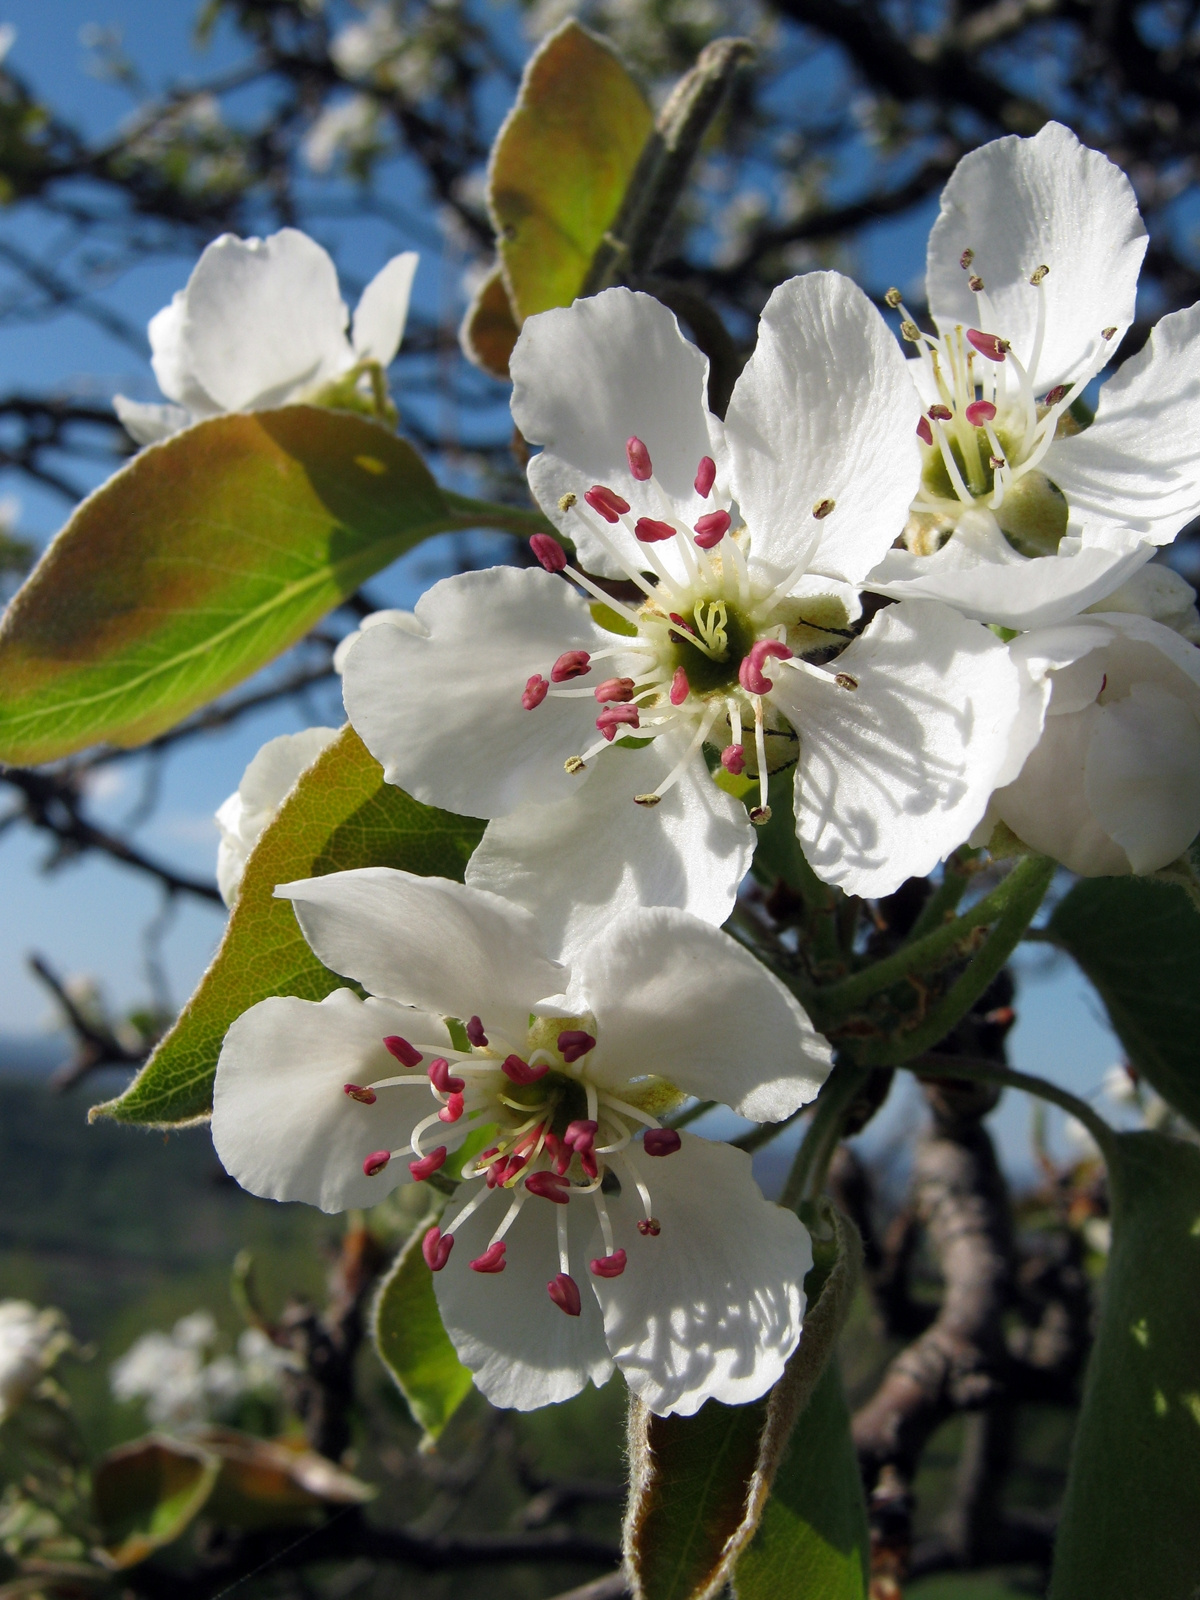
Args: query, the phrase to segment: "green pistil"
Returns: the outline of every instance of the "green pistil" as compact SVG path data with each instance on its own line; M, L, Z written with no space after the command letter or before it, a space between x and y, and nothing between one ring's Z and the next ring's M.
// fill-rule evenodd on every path
M749 621L727 601L703 599L695 608L700 620L694 615L685 619L690 629L701 639L704 632L715 642L724 634L724 648L719 653L692 641L681 627L672 624L667 670L670 674L682 666L693 693L702 697L715 693L725 693L737 687L739 666L755 642L756 633ZM724 613L723 619L717 609L718 605Z

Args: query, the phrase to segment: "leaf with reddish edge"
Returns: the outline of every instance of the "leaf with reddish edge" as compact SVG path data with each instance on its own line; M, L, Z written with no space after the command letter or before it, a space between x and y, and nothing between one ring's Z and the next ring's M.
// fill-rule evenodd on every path
M379 1287L371 1318L372 1334L381 1359L403 1395L417 1424L425 1430L425 1444L434 1443L472 1387L471 1373L460 1363L443 1325L434 1292L433 1277L421 1245L433 1221L432 1215L414 1231Z
M0 760L17 765L53 760L100 741L132 746L151 738L273 660L369 577L432 533L469 524L461 508L446 498L411 445L362 416L309 406L210 418L142 451L79 506L17 595L0 625Z
M776 1473L793 1439L792 1455L804 1449L812 1417L825 1435L830 1386L841 1382L830 1359L857 1284L862 1249L855 1228L826 1201L803 1215L813 1234L815 1264L805 1283L809 1299L801 1341L774 1390L749 1406L728 1406L711 1399L693 1417L656 1417L635 1400L630 1415L631 1498L625 1526L625 1556L635 1600L710 1600L736 1575L739 1595L743 1592L740 1560L765 1514ZM862 1527L853 1567L861 1586L813 1590L829 1600L857 1600L865 1588L866 1527L861 1487L854 1477L855 1500L846 1509L848 1520ZM783 1587L776 1594L809 1592ZM849 1431L843 1398L842 1426Z
M648 102L610 46L571 19L546 38L526 67L517 101L497 136L490 161L488 195L504 281L517 326L534 313L571 304L582 288L597 247L618 215L627 187L654 123Z
M299 780L249 858L236 905L217 955L183 1012L132 1084L116 1099L92 1109L90 1116L165 1128L204 1119L211 1109L212 1081L225 1032L238 1015L257 1002L276 994L319 1000L346 982L319 963L301 934L290 902L273 897L276 884L374 864L462 881L468 858L482 835L484 823L423 806L395 786L384 783L382 771L350 727L345 729Z
M96 1465L93 1475L93 1503L101 1541L96 1552L103 1565L114 1571L129 1569L181 1536L208 1501L220 1472L220 1458L199 1445L152 1434L109 1452Z
M519 329L511 307L501 268L497 264L482 282L475 294L460 329L460 343L466 357L483 370L500 379L507 379L509 375L509 359L519 334Z

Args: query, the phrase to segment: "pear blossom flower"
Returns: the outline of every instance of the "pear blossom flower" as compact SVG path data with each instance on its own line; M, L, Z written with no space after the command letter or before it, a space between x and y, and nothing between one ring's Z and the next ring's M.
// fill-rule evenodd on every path
M1085 876L1147 874L1174 862L1200 833L1200 647L1146 612L1157 593L1163 614L1191 626L1177 589L1189 587L1173 575L1173 583L1132 583L1114 596L1112 610L1102 602L1082 617L1020 635L1009 648L1036 693L1025 702L1043 728L1032 752L993 796L975 842L986 843L996 822L1003 822L1023 843ZM1146 568L1136 579L1166 569ZM1017 739L1027 746L1027 731Z
M113 404L124 427L139 444L150 444L200 420L225 413L276 407L317 398L329 385L373 364L386 369L401 343L418 256L410 251L393 257L363 290L347 338L348 311L340 296L336 268L326 251L304 233L287 227L265 239L221 235L205 248L185 287L149 323L153 371L168 404L147 404L116 395Z
M564 939L630 903L676 904L719 924L728 914L753 846L745 808L709 777L705 746L729 777L753 779L749 821L766 822L768 773L794 763L796 829L817 872L855 894L887 893L909 875L925 873L974 828L990 793L1020 691L1016 675L993 634L928 600L887 607L860 635L858 587L893 541L918 482L918 402L898 348L864 294L838 273L813 273L777 288L763 314L757 348L738 381L724 424L706 410L707 362L657 300L619 288L527 320L512 357L513 415L524 437L545 446L528 467L534 497L580 554L576 567L553 537L535 535L532 548L546 571L497 568L442 580L415 607L426 637L381 627L361 636L344 661L347 715L389 778L425 802L492 820L467 880L525 903ZM637 598L618 599L590 574L623 581Z
M811 1242L796 1216L762 1199L744 1152L664 1127L661 1117L689 1095L721 1100L755 1120L780 1120L814 1097L830 1066L830 1049L780 982L726 934L673 908L636 909L607 924L567 967L550 958L541 928L526 910L470 886L370 867L279 886L319 959L369 992L339 989L318 1004L289 997L268 998L238 1018L226 1037L216 1073L212 1130L218 1157L245 1189L270 1199L306 1201L328 1211L371 1205L401 1183L426 1181L444 1168L462 1180L447 1210L422 1238L446 1329L481 1390L497 1405L525 1410L565 1399L620 1367L632 1389L660 1414L693 1412L710 1396L735 1404L756 1398L776 1381L799 1336Z
M62 1313L54 1308L39 1309L27 1302L18 1300L0 1300L0 1423L16 1409L72 1341Z
M1200 511L1200 305L1162 317L1145 347L1102 385L1095 420L1082 430L1071 408L1110 361L1134 317L1137 281L1147 241L1131 184L1119 168L1052 121L1033 138L1003 137L964 156L946 185L928 247L926 289L936 336L921 332L894 289L887 298L903 313L902 334L918 351L911 367L926 408L919 424L924 470L903 540L872 573L871 588L896 598L936 597L979 619L1021 629L1058 622L1105 596Z
M214 815L221 834L217 862L218 887L226 906L233 907L249 855L299 777L337 736L339 730L328 727L313 727L294 734L282 735L267 741L248 764L237 790L225 800Z
M345 636L340 640L333 654L332 665L334 672L341 674L350 650L364 631L380 625L395 626L419 636L425 636L426 630L417 620L413 612L398 608L385 608L369 614L361 620L358 628Z

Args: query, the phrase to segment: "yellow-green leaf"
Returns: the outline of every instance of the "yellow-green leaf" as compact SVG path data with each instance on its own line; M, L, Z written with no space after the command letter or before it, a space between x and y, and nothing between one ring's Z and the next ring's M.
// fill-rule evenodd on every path
M374 1307L373 1330L377 1350L429 1442L436 1439L471 1388L471 1373L461 1364L444 1328L434 1292L433 1277L420 1248L428 1222L417 1229L401 1251L382 1284Z
M247 1529L310 1521L331 1507L363 1504L375 1496L375 1489L316 1452L289 1441L266 1440L225 1427L206 1427L197 1434L195 1442L219 1459L220 1472L206 1507L206 1516L220 1525Z
M570 305L581 289L598 245L619 212L629 182L654 123L645 97L609 46L571 19L548 37L527 65L516 104L501 129L493 149L489 174L489 200L505 282L518 326L527 317L550 308Z
M116 1100L94 1108L90 1115L155 1126L172 1126L203 1118L211 1109L212 1082L224 1034L239 1014L271 995L291 995L318 1001L345 982L320 964L302 937L290 902L273 898L276 884L341 870L380 865L461 880L469 856L482 835L484 823L423 806L395 786L384 783L382 771L350 727L345 729L301 778L250 856L235 909L215 959L179 1018L129 1088Z
M16 765L48 761L101 741L133 746L160 732L272 660L371 575L433 532L462 525L412 446L368 419L317 407L298 406L206 420L142 452L81 504L47 551L0 623L0 760Z
M217 1457L200 1446L152 1434L111 1451L97 1463L93 1477L93 1504L103 1543L95 1554L110 1569L123 1570L144 1560L156 1550L178 1539L208 1500L221 1468Z

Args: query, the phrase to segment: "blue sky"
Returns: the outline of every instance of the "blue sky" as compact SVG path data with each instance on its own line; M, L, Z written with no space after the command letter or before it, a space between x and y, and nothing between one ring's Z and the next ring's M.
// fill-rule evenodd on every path
M156 891L134 874L93 858L46 876L40 869L47 843L16 827L0 837L0 871L7 913L0 921L0 1034L29 1034L45 1024L50 1012L46 996L26 968L27 953L40 950L63 973L94 973L118 1008L146 999L142 933L160 905ZM15 0L0 11L18 30L11 63L52 104L63 106L93 135L111 129L130 109L125 94L89 75L80 30L91 24L121 29L128 49L152 81L209 74L233 58L236 47L220 29L207 55L198 58L188 46L194 0ZM247 720L234 731L209 737L166 765L158 811L139 836L144 847L199 874L212 873L216 843L212 814L263 740L311 721L341 722L336 690L314 694L306 715L290 705ZM1119 1054L1098 1002L1082 979L1065 963L1046 973L1041 950L1021 966L1020 1020L1012 1038L1013 1065L1052 1076L1082 1094L1097 1090L1103 1071ZM147 362L79 316L0 328L0 392L60 387L106 399L117 390L148 398L155 393ZM322 233L350 274L364 281L400 243L423 249L415 301L428 315L454 315L462 262L446 250L408 170L397 161L383 175L386 192L418 214L419 236L397 242L373 222L339 224ZM210 958L224 923L218 910L181 900L163 947L173 998L182 1003ZM97 293L139 327L185 282L192 261L158 258ZM926 219L876 229L864 242L859 266L874 287L884 280L909 284L921 270ZM370 584L384 603L410 605L448 561L447 541L434 541ZM143 772L141 762L109 771L93 798L97 817L118 823L138 802ZM11 482L0 489L20 494L26 531L48 536L62 521L65 506L54 497ZM1020 1167L1028 1145L1028 1107L1012 1095L996 1118L1009 1159ZM18 211L0 215L0 233L31 248L53 243L53 230Z

